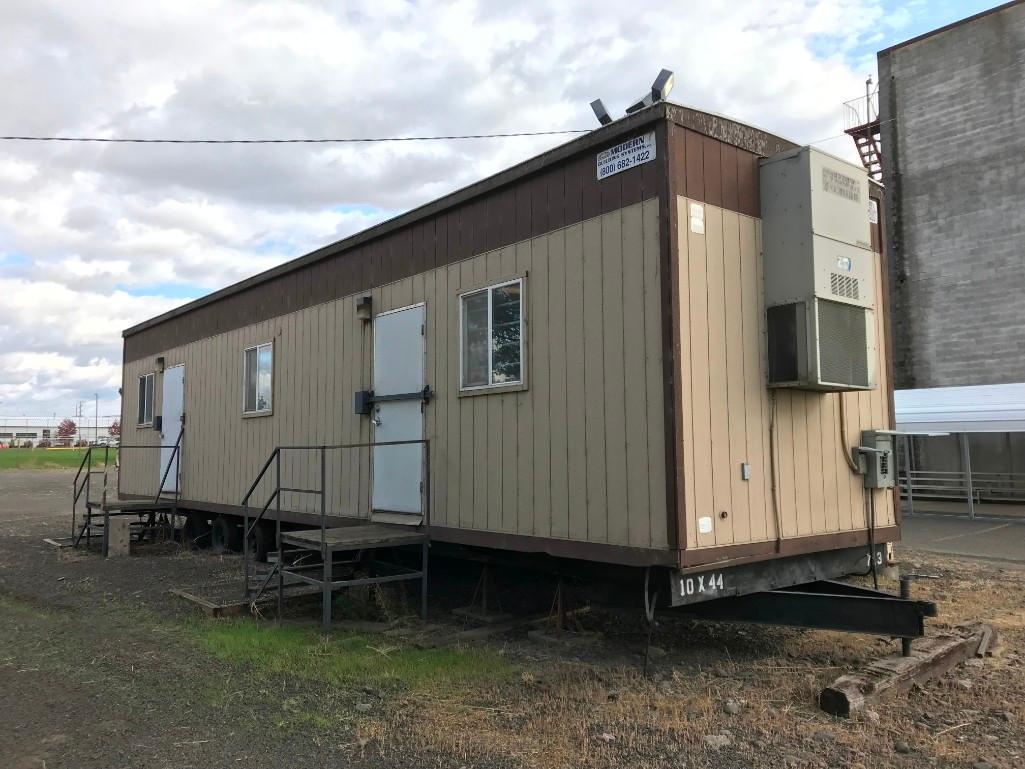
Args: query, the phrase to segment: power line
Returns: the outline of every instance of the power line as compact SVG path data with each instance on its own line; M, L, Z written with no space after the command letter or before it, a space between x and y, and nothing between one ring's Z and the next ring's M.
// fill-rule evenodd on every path
M479 134L396 137L320 138L248 139L186 139L152 138L90 137L74 136L0 136L0 141L70 142L87 143L179 144L307 144L412 142L526 137L591 133L591 129L565 129L560 130Z

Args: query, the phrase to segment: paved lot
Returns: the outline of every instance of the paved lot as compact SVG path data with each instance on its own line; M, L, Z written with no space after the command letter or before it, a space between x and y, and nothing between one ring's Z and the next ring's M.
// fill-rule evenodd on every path
M902 533L902 545L908 548L935 553L956 555L1025 565L1025 522L973 519L940 515L917 515L904 517Z

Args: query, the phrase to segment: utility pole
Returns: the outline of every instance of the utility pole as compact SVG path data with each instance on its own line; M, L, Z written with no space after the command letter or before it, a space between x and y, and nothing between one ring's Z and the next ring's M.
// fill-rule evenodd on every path
M94 430L94 440L93 444L96 445L98 442L98 393L94 393L95 403Z

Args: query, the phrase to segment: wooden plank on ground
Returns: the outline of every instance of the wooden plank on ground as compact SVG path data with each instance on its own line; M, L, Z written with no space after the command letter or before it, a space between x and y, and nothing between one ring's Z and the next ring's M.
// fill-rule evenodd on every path
M943 674L964 660L986 650L995 635L991 626L980 623L916 641L908 658L897 654L871 663L862 670L843 675L820 693L819 702L821 709L833 715L846 717L865 708L870 703L892 693L907 691L912 685Z

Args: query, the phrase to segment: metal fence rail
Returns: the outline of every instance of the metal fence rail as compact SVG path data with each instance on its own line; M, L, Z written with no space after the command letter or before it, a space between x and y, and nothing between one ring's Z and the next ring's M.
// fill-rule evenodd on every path
M902 470L898 476L902 495L907 497L909 484L913 498L926 499L951 499L962 500L966 498L966 489L970 487L974 502L1025 502L1025 473L971 472L970 479L964 471Z

